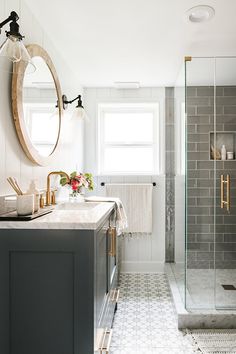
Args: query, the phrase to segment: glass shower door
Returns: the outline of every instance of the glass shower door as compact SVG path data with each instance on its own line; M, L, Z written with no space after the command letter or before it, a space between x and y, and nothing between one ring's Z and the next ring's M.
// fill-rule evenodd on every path
M215 308L214 300L215 288L214 253L215 226L214 225L215 220L214 207L215 203L214 196L214 177L215 163L214 159L210 160L210 144L209 139L214 137L214 94L215 72L214 66L215 62L214 58L193 58L186 62L186 75L185 79L186 83L186 125L186 177L185 182L186 190L185 194L186 200L186 233L185 237L186 245L185 280L185 303L188 310Z
M214 132L210 133L210 139L211 159L214 159L215 165L214 173L215 187L215 204L214 208L215 220L214 264L215 272L215 307L218 309L236 309L236 58L231 57L215 58L215 89L214 100L215 104L214 125Z

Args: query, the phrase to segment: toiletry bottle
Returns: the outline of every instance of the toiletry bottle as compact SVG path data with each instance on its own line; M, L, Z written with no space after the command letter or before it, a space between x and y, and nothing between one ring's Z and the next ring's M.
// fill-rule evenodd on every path
M222 145L221 150L221 160L226 160L226 149L225 145Z
M33 194L34 196L34 212L37 212L39 209L39 199L40 193L38 189L36 188L36 184L34 180L32 180L27 191L27 194Z
M234 158L234 152L230 151L227 151L227 160L233 160Z

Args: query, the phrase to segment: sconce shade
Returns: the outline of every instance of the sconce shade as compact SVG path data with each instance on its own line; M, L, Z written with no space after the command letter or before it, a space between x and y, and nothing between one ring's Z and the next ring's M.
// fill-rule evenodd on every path
M9 23L10 30L6 32L6 39L0 47L0 57L1 59L0 68L6 71L10 72L14 72L16 66L14 65L10 67L8 63L3 59L5 58L9 59L13 64L22 61L27 65L27 73L33 73L36 69L35 65L32 62L31 57L28 52L22 41L23 37L19 31L19 25L17 22L19 19L19 17L15 11L12 11L7 19L6 19L0 23L0 34L2 27Z
M85 111L83 107L76 107L73 112L72 117L72 119L86 119L86 115Z
M3 43L0 48L0 56L3 57L7 57L12 63L16 63L20 61L24 61L27 65L27 68L26 73L28 74L33 73L36 69L35 65L34 65L28 52L22 41L18 38L14 36L10 35L9 35ZM12 72L15 71L13 67Z
M0 55L8 57L8 59L12 61L13 62L17 62L21 60L21 53L18 39L16 37L10 36L6 38L6 39L3 43L0 48Z

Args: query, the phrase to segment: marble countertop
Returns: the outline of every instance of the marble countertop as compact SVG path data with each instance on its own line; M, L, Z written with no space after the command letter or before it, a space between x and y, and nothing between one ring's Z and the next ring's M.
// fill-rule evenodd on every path
M103 222L109 214L114 207L114 202L107 202L91 203L87 203L63 204L56 206L54 210L50 213L30 221L0 221L0 229L79 229L83 229L96 230Z

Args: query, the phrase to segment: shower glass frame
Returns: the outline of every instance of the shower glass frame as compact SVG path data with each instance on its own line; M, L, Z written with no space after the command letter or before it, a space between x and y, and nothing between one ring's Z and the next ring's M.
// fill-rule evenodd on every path
M236 291L224 290L223 285L231 285L236 287L234 280L236 273L235 265L236 261L236 242L232 242L232 247L235 251L235 255L226 250L230 243L224 241L236 235L236 225L234 232L233 216L224 209L219 208L220 188L220 174L229 175L229 167L236 182L236 160L234 165L233 161L218 161L215 155L212 160L211 144L215 150L219 145L221 139L226 139L228 146L234 139L234 131L226 131L224 126L231 127L225 123L225 116L231 124L232 128L236 127L236 111L235 115L235 123L225 114L227 105L230 100L234 103L234 97L225 96L225 92L235 91L235 109L236 107L236 68L236 57L187 57L184 64L185 74L184 80L185 98L185 223L184 296L185 308L189 310L212 309L236 309ZM197 113L205 110L210 112L206 115L209 124L198 124L196 120L203 121L203 117ZM210 202L204 207L205 200L204 189L198 186L209 184L209 189L206 193ZM229 256L235 257L235 261L230 262L224 259ZM201 109L201 104L205 104L207 101L209 106ZM228 74L228 65L231 69L232 77ZM200 156L195 162L192 156L196 156ZM202 148L210 145L207 152ZM202 241L205 237L208 242L197 242ZM190 199L195 205L188 204ZM233 214L236 206L232 205ZM208 153L209 161L205 158ZM192 144L195 148L188 148ZM209 225L205 222L209 218ZM190 125L189 120L195 123ZM205 208L208 214L204 215ZM204 151L202 154L198 147ZM195 104L195 109L190 107ZM202 136L205 141L200 141ZM202 95L206 91L206 97ZM190 142L189 136L193 138ZM228 232L232 229L233 233ZM208 75L207 79L204 74ZM195 209L197 210L194 216Z

